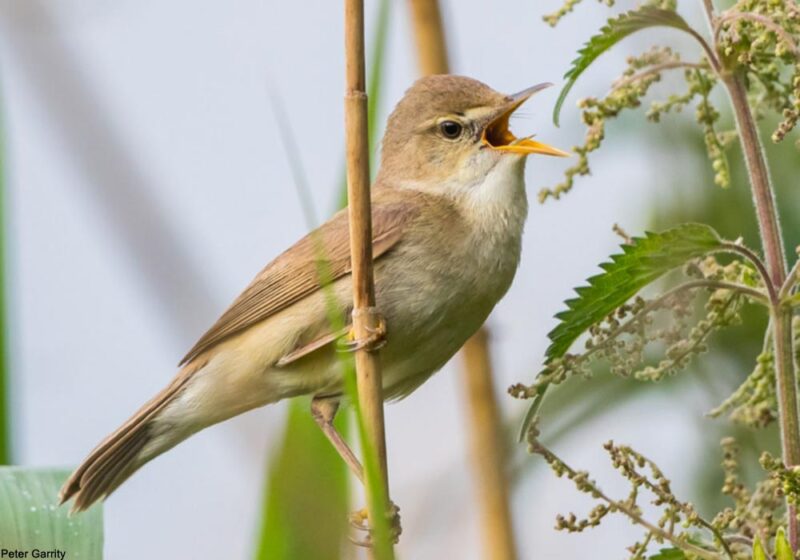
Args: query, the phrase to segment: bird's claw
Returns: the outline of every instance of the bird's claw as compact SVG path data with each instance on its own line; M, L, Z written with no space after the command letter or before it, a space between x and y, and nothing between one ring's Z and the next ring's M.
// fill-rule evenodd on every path
M358 546L369 548L373 546L372 537L374 530L369 524L369 515L367 509L363 509L350 513L348 517L348 521L353 528L367 533L363 539L358 539L352 536L349 537L352 543ZM387 519L389 522L389 539L393 544L397 544L402 531L399 509L394 503L390 503L390 507L386 514Z
M355 332L352 327L345 338L339 342L339 351L344 352L355 352L364 349L370 351L374 351L383 347L386 343L386 335L387 331L385 318L372 308L367 311L374 315L374 327L365 326L368 336L361 338L356 338Z

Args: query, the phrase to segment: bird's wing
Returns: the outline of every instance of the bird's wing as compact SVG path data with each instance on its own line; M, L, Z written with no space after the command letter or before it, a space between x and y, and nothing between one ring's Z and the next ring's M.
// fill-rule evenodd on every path
M320 263L324 263L326 281L331 282L351 272L349 240L349 221L346 211L341 211L316 230L306 236L266 266L209 330L200 339L182 360L180 365L187 363L225 339L269 317L318 290L322 285L320 278ZM390 199L384 202L376 200L372 210L373 259L377 259L396 245L403 235L406 225L418 210L413 200Z

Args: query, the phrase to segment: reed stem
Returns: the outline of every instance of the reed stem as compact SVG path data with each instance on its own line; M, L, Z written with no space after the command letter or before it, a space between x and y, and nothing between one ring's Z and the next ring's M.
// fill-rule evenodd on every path
M444 27L438 0L409 0L409 4L416 45L418 64L421 75L442 74L449 73L449 66L448 55L444 31Z
M481 510L484 553L481 557L499 560L516 560L518 556L516 548L510 506L506 459L508 455L493 383L487 330L483 328L468 340L462 349L466 391L470 408L468 433L470 433L472 461Z
M358 339L365 339L378 328L379 316L375 307L375 298L372 259L372 231L369 162L367 101L365 71L363 0L345 0L345 44L346 66L345 117L347 178L354 309L352 316L354 336ZM365 488L371 524L374 530L374 546L370 550L373 557L387 560L394 557L392 546L385 531L389 494L383 408L382 382L379 355L372 348L362 348L355 353L355 357L359 418L364 437L362 441L367 483Z
M515 560L517 556L509 502L509 490L507 474L507 451L503 442L503 432L497 397L494 390L487 329L484 325L462 348L464 383L466 388L467 408L473 467L482 520L484 557L500 560ZM412 24L414 30L419 70L422 75L445 74L450 72L444 27L438 0L409 0Z

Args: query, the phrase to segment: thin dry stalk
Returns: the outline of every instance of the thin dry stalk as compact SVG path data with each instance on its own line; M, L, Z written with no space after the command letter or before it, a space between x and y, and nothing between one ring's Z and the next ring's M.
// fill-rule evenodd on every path
M515 560L517 556L509 503L509 494L507 474L507 454L503 444L503 434L496 394L494 389L487 330L485 326L463 346L464 382L466 387L471 439L471 450L481 510L485 557L501 560ZM410 13L416 41L418 63L421 75L449 73L448 55L443 23L438 0L409 0Z
M418 65L422 75L439 74L449 73L449 66L443 25L438 0L409 0L409 4L417 48Z
M349 222L354 302L353 321L354 336L358 339L366 339L378 329L379 317L376 310L372 261L372 235L368 135L367 98L365 81L364 18L363 0L345 0L345 33L346 79L345 108L347 181L349 204ZM358 401L369 449L364 452L374 452L383 488L383 496L376 496L372 484L366 484L368 510L373 524L386 515L384 497L389 500L381 372L379 355L369 347L357 351L355 355Z
M506 474L506 459L505 439L501 429L500 416L492 380L492 372L487 333L485 328L478 331L464 346L462 350L467 395L470 406L469 429L473 467L475 471L477 488L481 505L482 526L484 533L484 558L494 558L500 560L515 560L517 556L509 500L508 480Z

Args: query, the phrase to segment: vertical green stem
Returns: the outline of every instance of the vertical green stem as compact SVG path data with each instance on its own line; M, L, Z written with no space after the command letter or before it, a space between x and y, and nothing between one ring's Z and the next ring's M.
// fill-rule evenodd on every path
M774 291L779 293L786 276L786 261L771 181L755 121L747 100L747 91L741 74L735 73L724 78L732 103L749 175L767 268ZM791 310L783 308L779 301L772 300L772 320L774 328L774 349L776 360L776 378L783 461L788 468L800 465L800 423L798 415L797 383L793 353L793 340L791 318ZM797 551L800 534L796 508L787 502L787 508L789 541L793 551Z
M6 277L6 206L7 196L5 178L6 163L2 121L0 121L0 465L7 465L11 463L10 403L8 388L8 351L6 293L7 288Z
M730 70L719 64L715 64L730 96L743 152L745 156L769 278L764 281L772 284L770 292L780 294L786 275L786 260L774 195L767 165L754 117L748 103L745 77L741 69ZM780 296L771 298L771 317L774 329L774 350L776 362L776 384L780 424L782 453L784 464L789 468L800 465L800 422L798 418L797 381L794 359L791 310L781 307ZM797 553L800 534L796 508L787 502L787 519L790 545L793 552ZM716 35L716 19L713 0L702 0L712 35Z
M773 312L774 338L774 348L776 359L776 378L781 437L782 452L784 463L789 468L800 465L800 422L798 418L797 382L794 369L793 350L792 318L790 309L779 309ZM787 502L787 508L789 541L793 551L797 551L800 532L796 507Z

